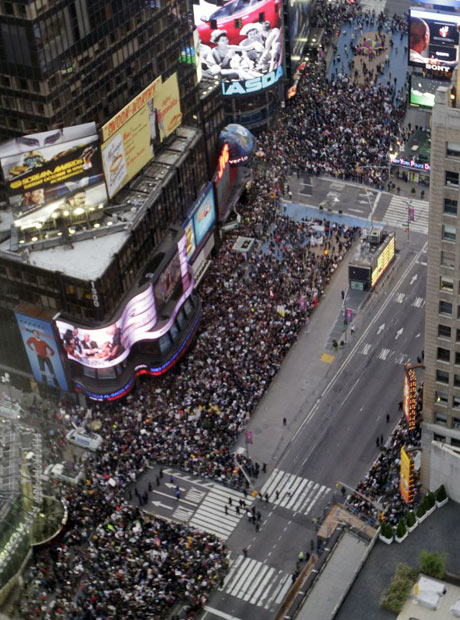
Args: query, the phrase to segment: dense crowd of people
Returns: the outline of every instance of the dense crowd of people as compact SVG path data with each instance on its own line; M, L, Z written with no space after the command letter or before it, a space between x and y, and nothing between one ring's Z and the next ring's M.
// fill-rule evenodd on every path
M392 91L373 83L359 87L343 74L328 81L324 58L306 66L295 101L290 102L274 127L258 138L259 155L244 203L238 207L243 220L234 234L257 238L258 248L247 260L231 251L235 238L229 235L199 289L204 315L193 347L178 365L163 377L141 383L124 402L92 407L90 414L69 403L53 412L43 412L41 423L50 440L47 455L50 463L62 460L69 423L91 425L96 419L102 422L105 448L86 462L86 478L76 489L55 485L69 509L69 525L58 546L38 553L20 609L24 618L110 619L116 617L158 619L168 615L180 600L188 619L203 605L211 588L222 580L227 564L227 550L215 537L151 516L128 503L128 491L150 460L240 488L248 484L238 465L254 470L249 458L231 452L236 440L305 324L318 306L332 276L359 231L323 218L295 221L283 214L278 198L287 190L287 174L294 170L364 180L381 187L385 173L365 166L381 165L390 148L401 135L398 123L405 109L394 101ZM326 42L341 21L355 19L358 5L321 3L315 19L325 27ZM376 485L388 492L394 449L407 438L403 427L395 437L395 448L384 454L361 488L373 495Z

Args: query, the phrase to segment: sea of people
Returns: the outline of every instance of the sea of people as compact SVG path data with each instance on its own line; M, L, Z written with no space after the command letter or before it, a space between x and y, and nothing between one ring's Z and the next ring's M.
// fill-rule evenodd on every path
M56 483L56 490L70 510L68 527L56 546L37 552L20 605L21 618L109 619L118 617L156 619L168 616L179 602L184 604L180 617L190 618L202 607L212 587L221 581L227 566L227 549L217 538L180 524L171 524L131 506L127 492L151 460L239 488L247 484L238 464L255 469L249 458L240 455L236 463L232 447L300 332L318 305L335 270L359 233L357 229L333 223L324 218L295 221L284 215L278 199L288 190L288 172L301 170L356 180L359 166L379 165L392 144L402 136L398 123L404 113L404 105L394 104L392 91L372 83L359 88L344 74L328 81L323 58L306 65L297 96L287 105L273 128L258 138L258 149L264 153L254 167L254 177L244 202L238 208L243 220L234 234L257 238L260 247L246 261L230 251L235 238L229 234L199 289L204 315L193 347L176 367L160 378L143 382L123 402L93 407L89 414L70 402L50 411L35 411L35 419L49 439L46 455L50 462L62 461L65 448L65 434L72 424L102 422L105 448L86 462L85 479L76 489ZM359 14L357 4L320 2L316 18L324 24L327 42L341 22L355 19ZM360 175L369 183L381 187L385 173L362 167ZM371 476L383 485L383 468L392 468L389 456ZM325 246L317 246L318 236Z

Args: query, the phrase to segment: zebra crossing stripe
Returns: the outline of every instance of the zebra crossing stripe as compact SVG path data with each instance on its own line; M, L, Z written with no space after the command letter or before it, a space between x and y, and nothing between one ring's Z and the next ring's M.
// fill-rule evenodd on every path
M360 352L364 355L366 355L368 354L370 350L372 345L368 343L366 343L363 347L362 351Z
M412 304L413 308L414 307L420 308L424 303L424 299L421 297L417 297Z
M271 497L275 490L277 486L280 479L284 476L284 472L279 470L275 469L272 475L267 482L263 487L261 491L262 494L268 493L270 497Z
M268 565L264 564L261 568L258 574L257 579L254 585L254 588L259 588L262 581L264 577L269 570L270 567ZM248 587L248 590L242 598L243 600L247 601L251 598L252 594Z
M241 563L243 562L244 556L239 556L232 564L229 570L229 571L224 579L223 586L218 589L223 590L224 590L231 580L233 576L233 575Z
M227 593L238 598L239 593L245 593L245 589L250 587L251 583L248 578L253 568L258 565L258 561L254 559L246 558L245 566L244 566L242 574L239 574L237 579L235 579L235 583L230 586L227 590Z
M288 574L282 579L280 583L280 587L277 594L275 594L276 598L275 600L275 604L279 605L284 599L287 593L291 586L291 582L290 575Z
M266 574L259 586L255 592L252 599L250 601L251 604L261 605L262 601L260 597L265 598L262 592L268 593L267 583L272 576L276 570L270 567Z
M320 495L330 493L330 488L303 477L293 474L275 469L260 491L263 496L267 492L272 503L281 507L298 512L303 511L305 515L310 512Z
M386 348L383 348L379 354L378 358L384 361L387 359L389 352L390 354L390 349Z
M321 486L317 491L317 492L314 498L309 504L308 508L305 513L306 514L308 514L312 509L314 505L323 491L325 487L323 486Z

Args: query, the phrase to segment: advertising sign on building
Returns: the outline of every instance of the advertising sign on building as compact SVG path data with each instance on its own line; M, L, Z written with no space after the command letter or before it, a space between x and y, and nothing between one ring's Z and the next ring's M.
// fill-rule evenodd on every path
M182 119L177 74L174 74L163 83L160 76L147 87L102 127L102 155L104 171L110 199L145 166L152 158L154 154L153 145L158 138L161 142L167 137L181 124Z
M417 387L416 376L414 370L410 366L406 366L404 369L403 398L403 411L411 431L415 428L416 410Z
M20 137L8 141L0 145L0 163L16 225L25 228L36 226L41 227L47 222L57 218L56 211L60 209L71 209L81 204L98 204L107 200L106 195L98 136L95 123L89 123Z
M222 80L222 90L224 95L243 95L256 92L275 84L283 74L282 65L282 47L281 8L282 4L280 0L258 0L247 2L239 0L228 0L220 6L200 0L199 4L194 5L194 20L200 40L200 55L203 75L210 77L220 76Z
M194 227L196 243L198 247L215 222L216 217L216 213L214 197L212 186L212 184L209 184L208 188L200 200L198 205L193 214L193 223Z
M95 329L57 319L56 324L63 347L69 360L77 362L84 366L94 368L110 368L120 363L127 358L133 345L140 340L156 340L168 331L171 325L164 322L154 330L161 307L169 301L178 284L182 282L181 293L184 298L192 292L193 284L188 275L185 251L185 244L181 240L178 244L178 252L153 284L149 282L144 289L131 297L117 320L101 328ZM172 315L171 323L175 320Z
M400 456L400 493L404 501L408 504L414 503L415 495L415 472L414 463L412 455L405 450L404 447L401 447Z
M68 386L63 367L59 354L59 350L54 336L51 324L47 321L18 312L15 312L16 318L24 345L30 364L33 375L36 381L54 387L64 390L68 390Z
M417 8L410 8L409 13L409 54L408 65L424 70L427 77L438 79L450 79L458 61L460 15L453 13L438 13Z

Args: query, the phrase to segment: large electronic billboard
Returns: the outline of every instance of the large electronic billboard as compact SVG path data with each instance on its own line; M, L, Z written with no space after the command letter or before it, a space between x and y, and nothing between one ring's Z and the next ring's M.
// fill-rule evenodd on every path
M16 225L22 228L43 225L59 207L63 205L71 209L75 201L86 204L88 200L82 198L96 189L97 203L105 202L107 198L103 181L103 172L98 137L95 122L23 136L8 141L0 145L0 161L8 195Z
M160 76L148 86L102 127L102 155L104 170L109 195L110 199L145 166L152 158L154 154L153 146L157 139L161 142L173 132L181 123L182 119L177 74L174 74L163 83Z
M412 74L410 81L410 106L419 107L429 109L433 108L435 100L435 96L436 90L440 85L438 80L429 79L418 75Z
M51 324L47 321L42 320L38 318L26 315L20 312L16 312L15 314L21 335L34 377L37 382L42 383L65 390L69 390L63 367L60 359L59 352L54 336Z
M184 235L177 244L178 251L163 271L155 283L149 282L143 290L129 299L118 319L103 327L94 329L59 319L56 320L56 326L64 349L69 359L91 368L109 368L118 364L128 357L132 346L137 342L143 340L152 340L158 338L169 329L168 324L154 329L158 322L158 315L163 305L169 301L178 283L182 282L182 294L190 294L193 286L188 274Z
M291 57L295 60L300 61L307 38L309 22L309 13L311 5L311 0L288 0L288 9L289 31L291 53Z
M229 0L220 5L212 4L203 0L194 5L194 21L198 31L200 42L200 56L203 75L211 77L220 76L222 80L222 90L224 95L243 95L256 92L269 87L276 83L282 75L282 53L281 0Z
M458 62L459 34L460 15L454 14L437 13L421 9L411 8L409 14L409 65L426 70L428 76L438 79L450 79L453 71Z

